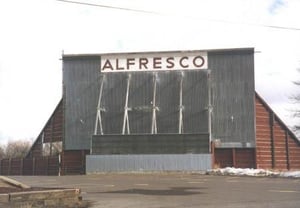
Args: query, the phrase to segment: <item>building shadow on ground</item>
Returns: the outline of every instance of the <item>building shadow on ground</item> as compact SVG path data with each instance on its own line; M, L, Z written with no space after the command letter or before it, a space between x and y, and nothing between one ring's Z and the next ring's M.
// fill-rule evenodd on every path
M187 195L204 194L204 192L200 192L199 190L201 189L205 189L207 188L199 187L198 188L192 187L172 187L168 189L138 189L132 188L134 189L118 190L114 191L98 192L88 192L91 193L96 193L115 194L135 194L148 195L152 195L163 196L161 195L170 196L182 196Z

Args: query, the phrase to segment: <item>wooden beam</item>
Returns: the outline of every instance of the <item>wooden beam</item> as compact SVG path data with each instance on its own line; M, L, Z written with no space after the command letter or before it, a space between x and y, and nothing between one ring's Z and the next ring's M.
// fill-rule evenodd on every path
M21 158L20 161L20 175L23 175L24 163L24 158Z
M35 161L35 157L33 157L32 160L32 175L35 175L35 165L36 167Z
M290 164L289 151L289 147L288 136L288 132L289 131L285 130L285 143L286 151L286 155L287 169L290 170Z
M215 142L213 141L211 141L211 148L212 162L212 168L214 169L216 164L215 157Z
M272 169L276 168L275 167L275 149L274 134L274 114L271 110L269 113L270 117L270 133L271 137L270 135L271 143L271 153L272 165Z
M12 174L11 173L11 163L12 159L10 158L9 157L8 164L9 162L8 167L8 175Z
M233 167L236 167L236 149L234 148L232 148L232 161Z

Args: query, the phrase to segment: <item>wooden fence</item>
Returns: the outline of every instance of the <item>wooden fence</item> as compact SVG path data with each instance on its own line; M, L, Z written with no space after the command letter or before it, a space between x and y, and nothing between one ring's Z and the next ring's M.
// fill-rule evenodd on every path
M58 175L60 167L59 162L59 156L50 156L49 157L45 157L23 158L18 158L4 159L0 160L0 175Z
M90 152L87 150L70 150L68 151L63 151L60 156L48 156L38 157L22 158L18 158L4 159L0 160L0 175L72 175L85 174L85 156Z

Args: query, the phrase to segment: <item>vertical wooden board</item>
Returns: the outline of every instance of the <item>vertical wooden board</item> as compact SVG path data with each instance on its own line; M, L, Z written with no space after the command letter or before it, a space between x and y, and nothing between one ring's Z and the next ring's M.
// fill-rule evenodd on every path
M236 167L239 168L255 168L255 149L253 148L238 148L235 150L236 154Z
M2 159L1 162L1 175L9 175L9 159Z
M23 175L33 175L33 158L24 158L23 161Z
M217 166L221 168L229 167L233 167L232 154L232 149L230 148L222 149L216 148L215 151L215 156L214 154L215 160L215 166Z
M52 156L48 157L48 171L47 175L58 175L59 171L59 160L58 156Z
M275 160L276 162L275 167L276 169L285 170L289 168L289 160L288 162L289 157L287 154L288 149L286 141L286 131L282 125L277 121L279 120L275 120L274 130L275 154Z
M300 169L300 148L299 144L295 140L290 137L292 136L288 136L289 153L290 163L290 168L293 169Z
M15 158L11 159L11 168L10 175L21 175L21 160L23 159L19 158Z
M47 175L48 171L48 162L47 157L36 157L35 160L34 174L37 175Z
M269 112L256 96L255 102L256 102L256 132L256 158L257 168L265 168L269 169L272 168L271 153L271 142L270 138L271 136L270 131Z
M67 150L69 151L64 151L62 155L62 175L70 175L85 174L85 157L88 153L89 155L89 150Z

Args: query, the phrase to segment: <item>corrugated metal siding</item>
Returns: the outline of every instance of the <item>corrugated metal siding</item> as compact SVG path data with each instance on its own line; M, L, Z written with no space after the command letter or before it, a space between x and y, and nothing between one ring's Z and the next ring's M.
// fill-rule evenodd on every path
M162 134L158 135L154 134L153 135L147 134L149 135L99 135L93 136L92 142L92 154L99 154L103 155L114 154L181 154L192 153L196 154L205 153L209 153L209 134L203 134L202 135L196 134Z
M211 71L211 81L212 105L213 109L212 116L212 139L220 139L222 144L231 143L250 143L250 147L255 147L255 138L254 93L254 53L253 49L248 49L246 50L223 51L208 52L208 66Z
M157 133L178 133L179 117L179 108L180 80L183 75L183 103L184 108L183 113L183 133L208 133L208 115L207 111L208 105L208 91L207 72L203 70L196 71L174 72L160 72L156 73L150 72L131 72L128 105L130 109L128 113L130 132L132 134L144 134L151 133L152 106L154 86L153 78L157 73L156 104L159 110L156 112L157 128ZM103 134L121 134L122 130L127 85L127 81L129 73L108 73L104 75L103 95L101 107L106 111L102 113L103 123Z
M63 58L63 77L64 93L63 97L65 106L65 121L64 150L72 150L89 149L90 145L91 135L93 134L96 115L96 108L98 100L100 77L99 70L100 60L98 56L96 57L89 57L74 59Z
M100 58L101 57L77 58L65 58L63 66L64 93L65 113L65 132L64 149L69 150L90 149L90 140L94 132L97 105L100 88L100 84L103 80L103 90L101 108L106 109L102 112L103 134L121 134L123 123L128 73L113 73L100 75L99 70ZM156 113L157 129L157 133L178 133L179 125L179 107L180 80L183 75L183 132L186 133L208 133L208 92L207 71L203 70L196 71L174 72L161 72L157 73L156 105L159 109ZM131 72L128 105L130 109L128 112L130 134L144 134L151 133L152 106L154 85L153 78L156 73L150 72Z
M105 113L102 113L103 125L103 129L104 133L117 134L122 134L122 127L124 112L125 101L126 91L126 87L127 83L126 82L127 76L123 73L117 73L113 76L106 76L103 78L104 82L103 87L103 97L101 107L105 109ZM97 96L97 103L98 101L98 95ZM101 89L97 89L98 91Z
M101 81L104 80L103 93L101 107L105 109L101 114L104 134L122 134L126 91L128 73L106 73L102 78L99 72L100 60L100 55L93 56L68 56L63 58L63 68L65 115L65 132L64 149L69 150L90 149L90 140L94 130L96 111ZM212 118L212 133L213 139L220 139L223 144L237 144L240 146L255 147L254 120L254 70L253 49L221 51L208 51L208 66L211 70ZM207 70L183 71L183 133L206 133L210 130L208 126L209 84ZM131 134L140 134L151 133L151 103L153 96L153 72L132 72L131 76L128 105L130 109L128 113L130 130ZM156 116L158 133L178 133L179 119L179 91L182 73L178 71L174 72L158 72L157 85L156 105L159 109Z
M86 173L106 172L113 171L179 171L177 170L184 171L182 170L191 171L195 171L211 169L211 154L175 154L173 155L88 155L86 158Z

